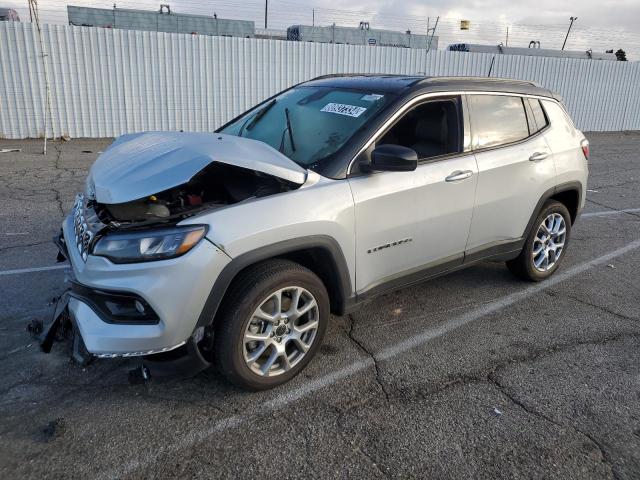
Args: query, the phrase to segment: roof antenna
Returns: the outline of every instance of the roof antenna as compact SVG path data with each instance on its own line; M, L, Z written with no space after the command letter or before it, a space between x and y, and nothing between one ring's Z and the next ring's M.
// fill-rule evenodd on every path
M491 75L492 70L495 60L495 55L494 55L491 61L489 71L487 77L490 77Z

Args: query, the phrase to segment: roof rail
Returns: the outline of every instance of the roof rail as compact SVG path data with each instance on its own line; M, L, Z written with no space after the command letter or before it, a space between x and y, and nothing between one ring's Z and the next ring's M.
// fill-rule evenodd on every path
M417 75L409 74L405 75L401 74L379 73L332 73L330 74L326 74L315 77L305 81L319 80L331 78L350 77L401 77L406 77L410 78L417 77L424 77L424 75Z
M491 77L469 76L432 76L420 81L420 83L428 83L452 81L469 82L480 82L484 83L488 82L517 84L522 85L528 85L536 87L541 87L538 83L531 81L514 79Z

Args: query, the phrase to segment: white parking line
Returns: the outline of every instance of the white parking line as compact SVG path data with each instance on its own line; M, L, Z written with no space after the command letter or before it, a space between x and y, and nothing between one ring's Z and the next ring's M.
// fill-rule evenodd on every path
M19 269L8 270L0 271L0 276L21 274L28 273L40 272L54 270L67 269L71 267L68 265L57 265L55 266L39 267Z
M632 208L634 209L611 210L584 213L580 215L580 218L584 218L597 217L603 216L616 215L630 213L635 213L640 212L640 208Z
M252 414L236 415L219 420L206 428L190 431L177 441L153 451L146 450L131 462L122 464L114 470L104 472L99 478L121 478L139 469L143 469L156 462L159 457L189 448L221 431L237 427L253 417L273 411L367 369L374 365L373 359L366 358L314 380L306 382L301 386L283 393L277 397L259 404ZM575 266L540 283L534 284L518 292L503 297L453 319L436 328L430 328L415 336L391 346L374 355L377 361L387 360L420 346L463 326L504 309L522 300L532 297L541 291L574 277L598 265L605 264L618 257L640 248L640 238L622 247L587 262Z

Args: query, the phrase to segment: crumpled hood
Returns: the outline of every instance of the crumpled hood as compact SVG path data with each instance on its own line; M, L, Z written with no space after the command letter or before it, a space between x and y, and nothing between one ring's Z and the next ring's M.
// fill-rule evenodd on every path
M195 175L212 162L219 162L257 171L277 177L299 185L305 182L307 174L306 170L270 146L262 142L230 135L211 133L147 132L145 133L124 135L116 139L98 158L91 168L87 181L87 194L101 203L112 204L123 203L143 198L186 183Z

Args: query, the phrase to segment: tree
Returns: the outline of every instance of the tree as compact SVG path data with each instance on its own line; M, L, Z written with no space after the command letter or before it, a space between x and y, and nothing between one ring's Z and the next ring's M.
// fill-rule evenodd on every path
M626 54L626 53L624 50L620 49L615 52L616 57L618 61L627 61Z

